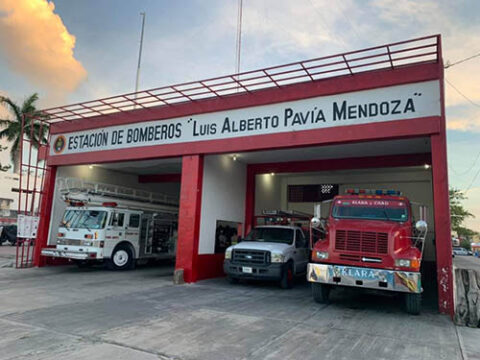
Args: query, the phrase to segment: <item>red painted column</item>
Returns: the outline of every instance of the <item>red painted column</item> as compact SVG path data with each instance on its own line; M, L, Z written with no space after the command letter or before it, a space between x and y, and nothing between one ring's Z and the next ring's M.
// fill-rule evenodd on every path
M440 72L440 95L441 113L440 122L441 124L439 133L431 136L432 166L434 208L435 224L435 237L436 251L437 273L438 297L439 311L454 317L454 311L452 249L450 216L447 152L446 147L446 125L443 59L439 58ZM439 37L439 54L442 55L441 39Z
M47 246L49 229L52 209L57 167L55 166L47 167L47 173L46 171L42 192L43 190L40 212L40 219L38 232L34 250L33 263L34 266L44 266L46 262L45 258L41 256L41 249Z
M438 295L439 311L453 316L454 309L453 296L452 242L451 238L448 178L446 144L445 134L439 134L431 136L432 158L433 191L435 226L435 234L437 273Z
M246 236L250 231L253 225L255 209L255 184L256 174L254 169L250 164L247 167L246 191L245 214L245 219L244 232L243 236Z
M182 171L180 197L180 203L178 233L176 263L175 270L184 269L184 282L193 282L197 281L198 275L198 257L199 235L201 211L201 205L203 173L203 155L195 155L193 156L184 156L182 159Z

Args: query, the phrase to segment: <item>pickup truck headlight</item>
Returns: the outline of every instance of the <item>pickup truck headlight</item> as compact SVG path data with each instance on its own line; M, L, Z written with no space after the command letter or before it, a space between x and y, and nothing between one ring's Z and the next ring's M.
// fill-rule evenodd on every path
M285 259L285 256L282 254L276 253L272 253L271 256L271 262L274 263L283 263Z
M231 259L232 255L232 251L231 249L227 249L225 253L225 259Z
M91 241L84 241L83 244L85 246L92 246L93 244L93 242Z
M328 252L316 251L315 252L315 257L318 259L328 259Z

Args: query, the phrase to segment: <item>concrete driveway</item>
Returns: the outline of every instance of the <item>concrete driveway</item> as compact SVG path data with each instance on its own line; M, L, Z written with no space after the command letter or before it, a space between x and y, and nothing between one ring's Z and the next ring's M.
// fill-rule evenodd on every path
M332 305L318 305L311 300L308 283L300 283L292 290L282 290L272 284L249 284L229 285L222 279L204 281L191 285L173 286L171 279L171 266L144 268L129 272L110 272L100 268L80 270L75 267L57 267L17 270L10 268L0 268L0 359L7 359L158 359L397 359L480 359L479 330L455 327L448 317L437 314L435 309L427 306L421 316L411 316L404 313L397 298L392 296L377 296L349 291L335 291Z

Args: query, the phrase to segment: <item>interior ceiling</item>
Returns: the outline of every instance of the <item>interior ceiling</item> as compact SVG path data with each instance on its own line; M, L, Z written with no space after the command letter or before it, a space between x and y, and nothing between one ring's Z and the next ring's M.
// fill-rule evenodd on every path
M237 160L248 164L312 160L319 159L366 157L403 154L430 153L430 138L411 138L408 139L368 142L336 145L332 145L263 151L249 152L235 154L237 156ZM181 157L172 158L138 161L109 163L94 165L96 166L118 171L140 175L157 174L166 174L181 173Z
M431 153L430 138L411 138L407 139L369 142L347 144L310 147L266 151L241 153L237 155L238 160L247 163L262 163L283 162L307 160L345 158L382 156L387 155L404 154Z
M129 162L122 162L99 164L95 166L123 172L141 175L156 174L176 174L181 173L181 166L182 162L180 157L174 158L159 159Z

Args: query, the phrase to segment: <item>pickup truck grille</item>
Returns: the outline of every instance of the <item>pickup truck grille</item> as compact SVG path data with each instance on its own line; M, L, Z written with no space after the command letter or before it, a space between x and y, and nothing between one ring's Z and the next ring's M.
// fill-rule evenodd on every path
M267 264L267 258L270 253L266 251L254 250L234 249L232 256L232 262L237 264L258 265L263 265Z
M342 251L347 251L364 253L383 254L388 254L388 233L376 232L367 232L348 230L336 230L335 249Z

